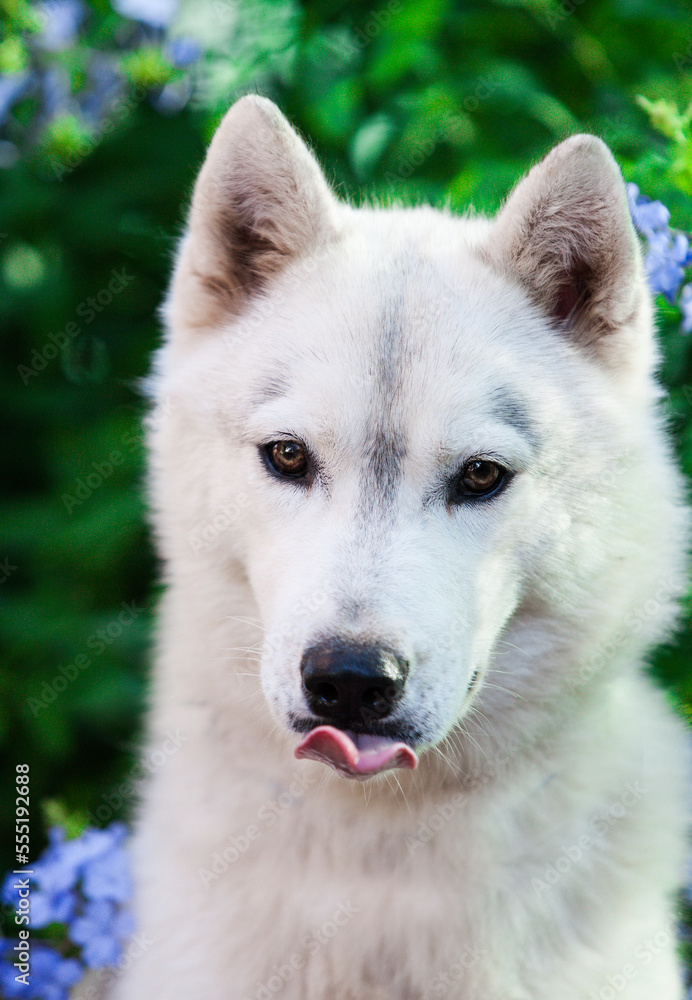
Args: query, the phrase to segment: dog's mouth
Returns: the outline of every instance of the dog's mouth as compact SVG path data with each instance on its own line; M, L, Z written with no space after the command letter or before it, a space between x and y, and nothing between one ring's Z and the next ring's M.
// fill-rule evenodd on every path
M418 758L414 750L405 743L386 736L356 733L339 729L329 725L320 725L310 731L295 749L295 758L315 760L327 764L346 777L362 781L391 769L415 769L418 764Z

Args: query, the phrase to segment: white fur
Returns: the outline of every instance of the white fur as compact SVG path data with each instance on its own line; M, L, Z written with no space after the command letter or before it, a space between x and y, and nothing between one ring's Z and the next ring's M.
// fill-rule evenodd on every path
M589 136L569 139L528 175L494 221L455 217L428 209L354 209L332 198L310 153L269 101L244 97L222 122L200 177L166 310L168 340L157 360L150 439L154 520L168 586L162 605L147 738L153 749L175 730L187 740L154 775L144 797L135 842L138 921L150 943L114 986L116 1000L237 1000L277 996L289 1000L588 1000L616 995L627 1000L681 1000L683 993L671 926L684 855L685 732L641 667L648 649L670 632L683 586L687 521L680 482L656 409L652 312L618 170L603 144ZM387 643L412 663L403 706L425 731L419 770L350 783L316 762L295 761L287 712L305 711L298 667L304 649L324 635ZM449 508L435 484L474 455L495 455L517 471L508 489L492 502ZM284 435L310 443L328 474L329 486L305 490L270 479L258 457L257 445ZM406 452L393 497L362 502L372 428L405 436ZM506 393L525 407L539 445L500 415ZM570 315L551 314L553 290L564 287Z

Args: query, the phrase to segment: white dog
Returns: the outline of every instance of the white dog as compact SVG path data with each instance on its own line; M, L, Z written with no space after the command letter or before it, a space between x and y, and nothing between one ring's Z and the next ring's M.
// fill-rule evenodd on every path
M672 920L685 849L685 731L641 667L648 650L670 632L685 583L687 520L682 487L657 410L652 308L620 172L603 142L585 134L567 139L521 181L495 219L460 218L428 208L356 209L335 199L309 150L270 101L249 95L232 106L214 137L197 183L165 311L168 339L156 362L151 440L154 521L166 579L149 724L150 750L175 736L179 749L157 770L144 796L135 844L140 951L111 993L120 1000L610 1000L679 1000L684 995Z

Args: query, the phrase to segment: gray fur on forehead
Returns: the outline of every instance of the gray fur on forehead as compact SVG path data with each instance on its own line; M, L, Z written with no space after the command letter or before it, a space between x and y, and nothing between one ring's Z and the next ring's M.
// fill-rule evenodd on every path
M528 406L507 387L498 387L489 394L489 398L493 403L493 415L500 422L512 426L516 431L524 436L534 448L538 447L539 439L535 421L530 418Z
M363 503L367 506L375 501L387 503L394 499L403 471L403 463L406 453L405 439L401 431L383 428L382 424L371 428L366 443L366 466L361 489Z
M278 375L271 375L263 380L254 391L252 401L256 406L285 396L289 389L289 384L286 378Z

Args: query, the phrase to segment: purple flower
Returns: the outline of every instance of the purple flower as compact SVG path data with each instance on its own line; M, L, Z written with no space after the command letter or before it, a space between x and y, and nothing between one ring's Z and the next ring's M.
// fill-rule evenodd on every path
M2 947L2 958L0 962L0 988L4 998L24 997L28 1000L68 1000L69 990L83 976L84 968L78 960L64 958L53 949L41 942L32 941L30 945L29 958L30 971L28 985L15 981L19 971L14 966L16 941L6 941Z
M5 878L0 893L0 900L6 905L15 908L18 904L19 898L17 888L14 887L19 877L10 872Z
M41 78L41 91L43 99L43 106L45 114L51 118L70 106L71 98L70 78L64 67L55 65L47 69Z
M132 885L127 854L122 846L114 845L108 852L90 862L84 871L82 888L85 896L90 900L109 900L120 903L126 903L132 895Z
M656 232L649 238L649 246L645 259L645 268L650 286L654 293L663 293L670 303L674 304L680 286L684 279L684 264L687 260L688 252L688 239L683 233Z
M629 182L625 185L631 214L634 215L637 200L640 196L640 190L638 186L631 182Z
M670 211L659 201L649 201L641 200L635 205L634 216L636 226L645 236L650 237L655 233L666 231L670 220Z
M31 902L36 898L39 923L35 923L32 911L32 926L43 926L52 919L61 922L69 918L71 890L76 889L80 880L87 879L91 866L95 865L94 884L103 887L109 877L111 885L109 897L121 902L130 894L125 892L126 881L124 848L120 846L126 834L126 826L117 823L105 830L88 828L79 838L67 841L61 828L53 828L49 834L50 844L41 857L33 866ZM14 886L17 877L10 875L5 881L2 892L2 898L9 906L18 903L18 891ZM113 872L108 875L109 867Z
M70 941L82 948L81 958L87 967L94 968L115 964L121 956L123 940L135 930L132 915L122 907L129 899L132 888L124 840L127 832L125 824L115 823L105 830L89 828L77 839L67 840L61 828L53 828L49 834L49 846L31 869L29 902L31 927L41 928L53 923L67 924ZM62 1000L64 993L59 976L67 976L74 966L56 966L48 987L48 973L40 980L43 984L42 1000ZM15 907L19 900L17 875L10 874L3 885L2 899ZM35 996L25 990L21 994L9 992L15 987L3 985L6 996ZM54 954L48 950L40 959L45 963L54 962ZM0 983L9 982L7 970L0 968Z
M89 68L88 75L89 87L82 92L79 100L82 113L92 126L97 128L101 122L111 114L119 99L123 97L124 87L122 76L117 72L115 65L107 58L94 57Z
M680 295L679 303L683 316L683 321L681 325L681 332L685 334L692 332L692 283L689 283L684 286Z
M0 74L0 126L8 122L12 127L13 133L0 140L0 170L11 167L25 150L15 145L15 134L26 149L39 145L55 120L65 116L75 117L88 135L98 140L110 130L105 127L111 114L119 119L127 113L130 104L120 101L132 92L132 82L123 65L123 49L134 53L144 44L153 44L155 51L181 71L174 82L182 84L158 100L151 96L151 103L162 114L172 114L189 102L193 84L185 78L185 71L202 57L202 48L189 37L165 38L181 0L112 0L110 6L127 18L140 22L121 33L118 29L108 45L80 37L83 25L90 13L89 0L35 0L26 6L38 15L38 31L31 32L27 47L21 54L27 65L17 59L18 71ZM52 161L57 177L62 176L68 167L58 161L62 158L69 162L74 158L59 143L52 149L50 142L40 155ZM11 116L13 107L27 95L33 99L23 110L22 121L14 123ZM77 65L72 58L65 61L63 54L80 45L86 58L79 57L80 73L73 72Z
M117 963L121 955L122 941L134 931L134 921L128 912L120 910L112 903L104 899L86 902L83 913L72 922L69 929L70 940L82 947L83 959L88 967L96 968Z
M669 228L670 212L660 201L652 201L641 195L637 184L626 184L629 205L635 228L647 239L647 249L645 257L645 270L650 288L654 294L662 294L674 306L685 276L685 269L692 261L692 249L688 235ZM684 314L680 332L687 333L692 329L692 306L688 305L690 293L684 292L685 300L679 303Z
M188 103L192 90L192 85L189 77L181 79L169 81L153 99L151 103L160 114L167 115L172 115L177 113Z
M634 224L639 231L649 239L654 233L667 230L670 217L668 209L659 201L653 201L641 195L638 186L633 183L627 183L626 188L629 205Z
M49 51L61 51L73 44L76 39L77 33L84 16L84 9L80 0L45 0L38 9L43 18L43 27L37 38L38 45Z
M25 93L32 85L34 81L32 75L26 72L0 75L0 123L2 123L13 106Z
M76 903L76 896L70 885L62 884L55 890L51 887L45 889L36 887L36 875L28 877L31 883L28 899L29 905L30 927L41 928L55 922L62 923L69 919L74 912ZM18 880L23 877L10 874L6 877L2 890L2 901L15 909L20 901ZM34 873L38 869L40 862L33 866Z
M201 55L201 50L197 42L192 39L183 37L178 37L169 40L165 52L172 65L178 68L185 68L198 60Z
M77 899L75 893L71 891L63 891L55 893L50 893L32 890L29 897L30 905L30 925L34 928L40 928L45 927L54 922L63 923L70 919L75 911Z
M28 995L27 988L22 983L18 983L15 978L18 974L18 971L13 964L14 958L13 947L18 944L18 940L8 940L0 945L2 949L0 960L0 995L11 1000L11 998Z
M44 945L32 944L30 963L33 980L44 982L42 992L36 992L47 1000L58 1000L58 998L67 997L69 988L80 979L84 971L83 966L75 959L66 959L59 955L49 947Z

